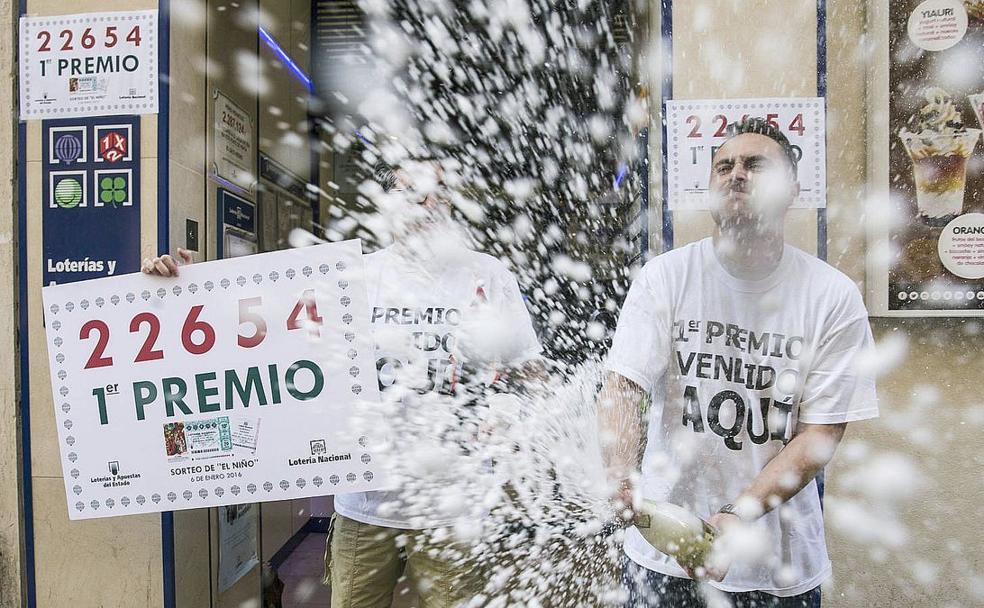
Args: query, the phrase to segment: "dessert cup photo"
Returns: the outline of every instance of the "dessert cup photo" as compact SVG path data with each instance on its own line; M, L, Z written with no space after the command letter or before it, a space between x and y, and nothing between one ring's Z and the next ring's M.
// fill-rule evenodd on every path
M981 136L982 130L964 127L961 116L948 92L938 87L929 87L922 92L926 103L898 134L911 161L916 193L917 215L927 225L941 226L962 213L966 186L967 162ZM975 104L976 95L971 95L971 104L975 106L975 113L981 110L980 104ZM978 113L979 122L982 116Z
M962 213L965 190L967 161L981 135L980 129L967 129L962 132L948 134L926 133L915 134L905 133L900 136L912 162L919 216L933 223L944 223Z

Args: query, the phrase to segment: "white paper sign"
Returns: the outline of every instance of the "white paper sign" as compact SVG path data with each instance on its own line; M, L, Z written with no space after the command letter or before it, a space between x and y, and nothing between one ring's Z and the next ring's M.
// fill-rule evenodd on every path
M712 154L725 140L727 124L739 121L744 117L762 118L776 125L800 154L797 175L802 190L793 208L822 208L826 206L825 109L823 98L764 98L759 99L711 100L670 100L666 104L668 204L670 210L696 210L709 208L708 187Z
M351 241L187 266L176 279L137 274L45 287L43 295L55 410L70 517L80 519L297 498L376 489L381 483L372 452L373 438L358 430L379 398L360 243Z
M218 589L221 594L229 589L259 563L258 556L258 509L255 503L220 507L218 513L219 556L218 563Z
M256 181L255 174L256 155L254 145L254 131L252 118L250 114L216 89L214 93L215 102L214 107L215 166L214 171L218 176L231 182L246 190L251 190Z
M21 120L66 118L101 115L158 113L158 10L91 13L43 17L21 17L20 22L20 94Z

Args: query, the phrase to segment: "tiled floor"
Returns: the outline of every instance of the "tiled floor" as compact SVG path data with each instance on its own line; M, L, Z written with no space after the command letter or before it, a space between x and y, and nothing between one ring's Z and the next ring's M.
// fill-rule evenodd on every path
M279 576L285 586L283 596L283 608L328 608L330 604L330 589L321 583L324 570L324 558L326 534L312 533L307 536L294 550L278 570ZM414 594L402 586L396 592L393 608L413 608L416 604Z
M324 558L326 534L312 533L307 536L294 550L278 570L278 574L285 586L283 597L283 608L328 608L330 604L330 589L321 583L324 572Z

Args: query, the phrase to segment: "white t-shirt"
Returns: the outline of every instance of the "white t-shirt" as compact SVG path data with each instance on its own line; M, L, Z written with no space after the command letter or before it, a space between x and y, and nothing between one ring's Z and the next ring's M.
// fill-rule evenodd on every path
M645 265L633 282L622 309L606 367L637 384L652 395L647 441L642 467L642 496L683 506L706 519L739 496L790 439L798 421L815 424L835 424L877 417L878 413L874 379L859 364L873 344L867 313L857 288L849 278L827 264L787 244L778 268L768 277L755 281L740 280L729 274L717 258L711 238L658 256ZM727 592L763 591L779 596L793 596L818 586L832 571L825 545L823 519L815 480L811 482L784 505L760 518L754 525L764 541L758 559L733 562L723 582L711 584ZM634 562L668 576L687 577L675 560L655 550L634 527L626 536L625 551Z
M440 256L427 259L409 259L393 245L364 257L370 316L375 339L380 389L385 390L396 383L422 393L438 391L450 381L449 367L460 329L469 322L480 306L496 312L500 324L508 329L508 354L499 361L504 365L515 366L538 357L541 349L516 280L504 264L494 257L461 247L443 250ZM424 529L454 524L454 517L443 517L427 497L409 496L397 490L336 495L335 506L337 513L364 523L402 529Z

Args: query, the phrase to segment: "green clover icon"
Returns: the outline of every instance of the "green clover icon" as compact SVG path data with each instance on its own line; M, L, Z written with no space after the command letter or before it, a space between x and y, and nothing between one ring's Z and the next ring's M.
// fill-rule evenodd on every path
M123 177L117 176L115 177L103 177L100 181L100 200L104 203L111 203L115 208L128 199L127 182Z

